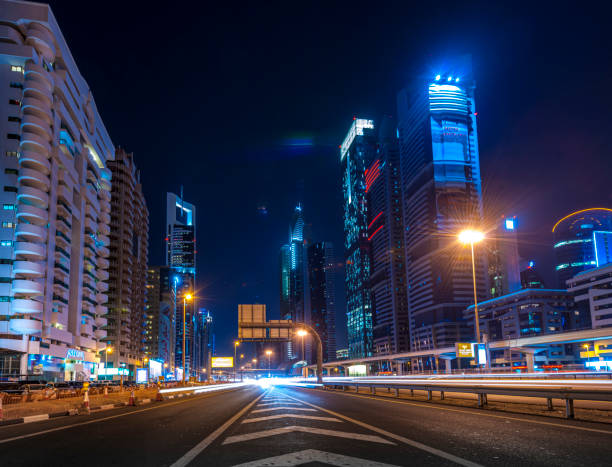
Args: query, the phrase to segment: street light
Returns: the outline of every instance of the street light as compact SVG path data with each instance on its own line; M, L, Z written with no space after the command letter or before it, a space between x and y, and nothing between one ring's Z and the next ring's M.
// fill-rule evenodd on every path
M233 370L233 375L234 383L236 380L236 354L237 348L240 344L240 341L236 341L238 340L234 341L234 351Z
M478 310L477 295L477 290L475 270L474 248L474 244L484 240L485 236L484 233L476 230L468 229L459 233L458 237L460 242L465 245L470 245L471 251L472 270L474 299L475 318L476 326L476 336L477 344L480 344L480 334Z
M296 333L298 336L302 338L301 341L302 358L305 362L306 361L305 354L305 344L304 339L308 334L308 332L307 331L303 329L299 329Z
M193 297L189 292L183 296L183 325L182 348L182 354L183 376L183 385L185 385L186 371L185 354L186 350L186 301L191 301Z
M586 349L587 363L590 363L589 345L588 343L587 343L586 343L582 346Z
M269 370L268 374L268 378L269 378L271 377L270 373L271 367L271 359L272 351L270 350L266 350L266 352L265 352L268 358L268 370Z

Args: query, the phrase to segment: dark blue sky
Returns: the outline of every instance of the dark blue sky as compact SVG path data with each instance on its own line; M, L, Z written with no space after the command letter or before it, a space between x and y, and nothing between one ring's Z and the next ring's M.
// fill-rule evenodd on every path
M302 183L306 221L312 224L314 240L332 240L342 256L341 186L337 145L342 141L354 114L378 119L381 114L395 114L395 95L415 70L427 63L442 63L446 56L469 53L473 55L485 207L494 213L518 215L524 243L520 248L525 257L536 259L551 282L551 228L556 219L577 208L611 205L610 180L611 40L605 11L598 11L595 3L555 2L435 2L360 2L250 3L244 6L191 2L157 4L133 1L80 2L63 0L50 2L81 72L90 85L99 110L115 144L135 153L151 215L150 264L163 263L164 193L184 187L186 199L198 207L198 267L203 305L215 313L218 353L229 352L236 329L237 303L257 301L268 304L271 316L278 312L278 248L286 239L289 220ZM293 138L312 138L313 145L302 149L286 145ZM268 217L257 215L260 202L268 204Z

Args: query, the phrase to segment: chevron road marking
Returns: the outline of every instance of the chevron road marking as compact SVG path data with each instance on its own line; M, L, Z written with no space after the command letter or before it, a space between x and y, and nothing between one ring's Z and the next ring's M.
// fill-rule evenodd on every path
M291 396L287 396L298 402L302 402L304 404L334 416L385 436L395 440L445 459L460 465L467 467L483 467L482 465L426 445L421 443L387 431L338 413L321 407L316 405L296 398Z
M324 429L301 426L287 426L285 427L244 434L227 437L222 444L224 445L247 441L293 432L301 432L305 433L344 438L355 440L368 441L377 443L395 445L394 443L375 435L368 435L349 432L344 432Z
M237 465L233 467L255 467L278 466L292 467L315 462L340 467L344 467L348 466L355 467L397 467L399 466L353 457L311 449L301 451L269 458L257 460Z
M263 417L253 418L249 418L242 421L243 424L283 418L295 418L313 420L324 421L339 422L343 422L336 418L328 417L316 416L293 414L279 414Z
M311 408L291 407L285 406L282 406L278 407L273 407L254 410L250 413L257 413L269 411L282 410L291 410L304 411L315 412L316 410Z

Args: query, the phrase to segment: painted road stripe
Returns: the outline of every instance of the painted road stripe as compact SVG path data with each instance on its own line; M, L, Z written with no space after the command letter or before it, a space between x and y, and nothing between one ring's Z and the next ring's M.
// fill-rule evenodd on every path
M336 418L319 416L315 416L295 414L276 414L278 415L264 416L266 417L249 418L242 421L243 424L247 423L251 423L263 421L268 420L284 418L294 418L314 420L325 421L338 422L342 421Z
M317 410L310 408L293 407L285 406L281 406L279 407L273 407L261 409L254 410L250 413L257 413L269 411L282 410L292 410L305 411L314 412Z
M300 400L291 396L288 396L309 406L355 424L362 427L378 433L382 435L396 440L408 445L461 465L468 467L484 467L479 464L440 450L410 439L395 434L368 424L354 419L305 401Z
M35 415L23 417L23 423L30 423L49 419L49 414L42 414L40 415Z
M282 401L284 402L276 402L260 403L255 406L257 407L261 407L275 405L281 404L288 405L297 405L297 406L302 405L304 404L293 402L288 402Z
M183 467L187 465L204 450L237 420L262 398L265 393L257 397L218 428L190 450L183 456L171 465L170 467Z
M338 467L344 467L348 466L355 467L400 467L394 465L377 462L370 460L321 451L312 449L292 453L249 462L233 466L236 467L256 467L277 466L292 467L312 463L330 465Z
M351 432L346 432L301 426L288 426L279 428L232 436L228 437L223 441L223 445L231 444L248 441L256 439L294 432L301 432L311 434L317 434L332 437L337 437L363 441L368 441L377 443L395 445L395 443L374 435L368 435Z
M528 419L523 419L514 417L477 412L470 410L464 410L438 406L431 404L424 404L400 400L394 400L383 397L373 397L355 394L349 394L341 392L337 392L336 395L343 396L356 397L391 403L407 405L416 407L447 411L484 417L495 418L542 425L550 426L568 429L573 429L581 431L600 433L612 435L612 430L604 430L573 425L550 422Z

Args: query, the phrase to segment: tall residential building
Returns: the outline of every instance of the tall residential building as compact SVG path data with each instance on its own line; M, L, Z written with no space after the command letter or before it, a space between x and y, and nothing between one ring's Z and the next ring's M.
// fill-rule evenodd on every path
M485 247L488 251L488 263L489 291L490 297L499 297L516 291L521 289L520 262L518 247L517 231L518 225L516 217L502 217L493 230L487 233L487 239Z
M576 211L564 217L557 222L552 229L556 262L555 270L557 275L558 287L566 288L566 281L582 271L602 266L607 262L607 245L612 239L612 209L604 208L594 208ZM598 265L598 253L606 256Z
M380 355L410 351L409 332L409 321L405 277L405 259L403 245L403 223L399 155L399 148L395 123L391 117L383 117L379 129L379 135L376 158L365 171L365 190L367 202L367 231L371 257L371 264L369 284L373 319L373 354Z
M368 285L370 273L370 261L367 224L367 212L365 172L376 156L376 137L373 120L355 118L340 148L340 156L343 175L344 213L344 233L346 305L349 358L361 358L371 356L373 347L371 295Z
M526 264L522 269L520 273L521 288L526 289L530 289L545 288L545 284L538 271L535 261L531 260L526 263Z
M464 228L481 228L482 222L481 186L474 93L475 86L471 70L471 60L467 57L449 64L435 73L419 77L398 94L398 103L401 177L402 181L408 305L410 312L411 348L415 350L452 346L455 342L473 338L474 330L468 327L462 317L463 310L473 302L472 271L470 249L458 244L457 236ZM476 249L476 274L479 294L484 298L486 289L486 272L482 250L479 245Z
M213 355L213 317L209 310L202 308L195 314L195 325L196 329L195 334L196 338L194 341L194 351L195 367L199 369L198 380L206 380L211 370L211 359Z
M197 372L194 359L195 331L195 311L197 307L197 297L189 301L183 299L187 294L191 294L195 297L196 255L196 210L194 205L185 201L181 196L171 193L167 193L166 218L166 251L167 265L171 267L173 272L173 283L175 288L177 304L176 321L175 356L175 366L182 368L183 354L183 337L185 341L185 362L187 374L194 377ZM185 324L183 327L183 314L185 318ZM183 328L185 328L185 336L183 336Z
M108 276L111 173L106 162L113 159L115 150L98 112L88 84L81 75L49 6L39 3L0 0L0 178L2 206L0 232L0 375L39 375L49 380L88 379L93 376L99 352L105 348Z
M333 246L330 242L318 242L308 246L308 266L310 290L310 324L317 332L322 340L324 361L332 361L336 359L335 290L335 270Z
M173 276L171 268L167 266L156 266L148 268L147 275L145 315L145 355L150 359L155 359L167 364L168 371L173 371L175 362L176 304L175 288L173 282Z
M147 270L149 216L140 181L140 173L136 167L132 153L128 153L121 148L117 148L114 161L109 161L108 165L112 173L110 251L108 316L107 335L107 343L113 347L113 351L108 357L108 365L116 368L126 367L135 375L135 369L142 364L145 351L145 290Z
M290 289L291 279L291 246L287 244L281 247L279 254L279 272L280 282L279 286L280 292L280 319L291 319Z
M577 274L567 281L568 292L574 296L575 302L582 314L589 317L581 322L582 327L591 327L594 329L612 327L612 265L609 264L598 268L588 269Z

